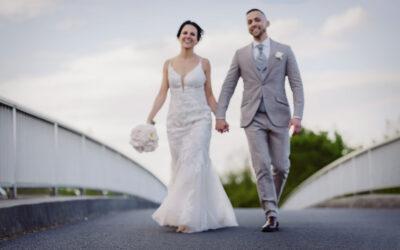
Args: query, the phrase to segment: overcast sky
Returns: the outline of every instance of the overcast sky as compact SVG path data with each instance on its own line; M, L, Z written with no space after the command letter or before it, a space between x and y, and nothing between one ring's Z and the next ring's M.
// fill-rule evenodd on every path
M400 122L400 51L398 47L400 36L398 30L400 1L311 0L263 1L249 0L201 1L91 1L31 0L0 0L0 96L21 104L96 137L135 159L161 179L164 183L168 183L170 158L165 127L169 98L156 119L161 146L153 153L139 154L128 144L130 129L145 121L161 82L162 62L178 53L180 47L175 35L182 22L188 19L195 21L205 30L204 38L196 48L195 52L211 61L213 91L217 98L235 50L250 43L252 37L246 32L245 13L248 9L256 7L264 11L271 23L268 33L272 39L290 45L295 52L303 80L305 96L304 126L315 131L338 131L350 146L367 146L382 139L389 120L397 129ZM227 119L231 126L231 133L222 135L214 132L211 143L211 157L215 167L221 175L240 166L248 154L248 147L244 132L239 126L242 85L240 81L227 114ZM287 92L291 100L291 93L288 87Z

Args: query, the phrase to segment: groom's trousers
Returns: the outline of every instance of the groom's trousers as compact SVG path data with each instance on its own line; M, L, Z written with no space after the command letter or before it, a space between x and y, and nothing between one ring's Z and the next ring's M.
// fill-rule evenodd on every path
M267 217L272 216L278 217L278 202L289 172L290 163L289 159L290 149L290 145L289 132L287 127L277 127L272 124L266 113L259 110L254 117L250 125L244 128L247 137L251 155L252 163L256 176L259 199Z

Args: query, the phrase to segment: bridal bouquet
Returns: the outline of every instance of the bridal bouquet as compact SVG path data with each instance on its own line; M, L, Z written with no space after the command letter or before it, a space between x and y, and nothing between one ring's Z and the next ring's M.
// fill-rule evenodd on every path
M143 125L139 125L133 129L132 128L131 135L130 134L131 139L129 143L140 153L145 152L151 152L155 150L157 148L158 144L158 136L154 125L149 124L145 124Z

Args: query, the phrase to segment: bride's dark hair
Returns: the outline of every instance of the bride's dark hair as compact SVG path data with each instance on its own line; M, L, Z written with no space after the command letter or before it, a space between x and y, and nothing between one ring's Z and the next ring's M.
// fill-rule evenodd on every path
M197 40L200 41L201 37L203 34L203 29L196 23L192 21L188 20L184 22L183 22L180 27L177 34L177 38L179 38L180 35L182 30L185 25L190 25L194 26L197 30Z

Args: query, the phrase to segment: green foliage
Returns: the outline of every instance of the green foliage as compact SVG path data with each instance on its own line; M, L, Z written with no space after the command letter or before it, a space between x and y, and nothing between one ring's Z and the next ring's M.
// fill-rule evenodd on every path
M237 173L231 172L227 175L223 185L226 192L231 202L234 207L260 207L256 185L252 177L252 169L247 165L243 170Z
M375 193L380 194L400 194L400 187L395 187L391 188L383 189L379 190L376 190Z
M58 191L58 195L65 196L76 196L75 191L77 189L69 188L58 188L57 193Z
M50 188L18 188L18 194L23 195L49 195L51 191L50 192Z
M304 128L301 133L291 138L291 150L290 159L291 165L289 175L284 189L282 193L280 203L282 203L285 199L298 185L317 171L335 160L354 150L346 146L340 134L335 132L333 140L328 137L328 133L326 132L315 133Z
M301 133L295 136L291 140L291 153L290 157L291 165L289 175L284 189L281 196L280 205L289 194L292 191L302 182L324 166L350 152L352 149L346 146L341 136L336 132L333 139L330 139L327 132L315 133L304 128ZM224 187L234 207L260 207L255 181L254 183L251 166L249 167L246 160L244 170L236 173L229 173L226 177L224 183Z
M102 195L102 191L100 190L86 189L85 191L85 195L92 196L100 196Z
M52 189L47 187L43 188L28 188L18 187L17 190L17 195L36 196L38 195L43 196L48 196L52 194ZM106 191L104 195L103 194L102 190L90 189L85 189L84 191L84 195L87 196L128 196L128 195L121 193L109 191ZM80 193L78 188L60 187L59 187L57 189L57 195L62 196L76 196ZM5 189L9 191L9 188L5 188ZM130 196L128 197L132 197L134 196Z

